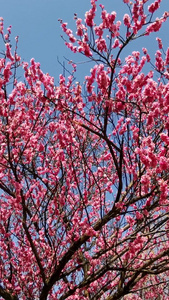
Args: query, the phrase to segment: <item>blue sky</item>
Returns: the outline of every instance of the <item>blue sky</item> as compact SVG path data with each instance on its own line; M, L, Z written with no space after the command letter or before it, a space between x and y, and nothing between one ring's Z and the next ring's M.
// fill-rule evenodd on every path
M12 36L11 43L14 44L14 38L17 34L19 37L19 45L18 52L24 61L29 61L33 56L37 62L41 62L41 67L43 71L48 73L56 78L56 82L59 75L62 71L62 67L58 64L57 57L62 63L65 57L69 59L73 59L77 62L84 61L84 56L77 56L71 53L65 46L63 41L60 36L62 33L58 19L62 19L69 24L70 28L75 29L73 17L76 12L83 20L85 12L90 8L90 0L44 0L1 0L1 10L0 14L4 18L5 28L12 24ZM110 12L113 10L117 11L117 19L122 20L124 13L128 12L125 4L122 3L122 0L98 0L98 4L100 3L104 4L106 9ZM143 38L136 43L131 44L131 48L128 49L128 54L132 51L147 46L152 54L156 49L155 34L153 37L147 39ZM165 46L168 46L168 33L169 23L166 23L160 35L163 37ZM169 10L169 0L162 0L161 11ZM86 70L90 70L91 66L85 65ZM0 40L0 50L3 48ZM83 66L79 64L80 68Z

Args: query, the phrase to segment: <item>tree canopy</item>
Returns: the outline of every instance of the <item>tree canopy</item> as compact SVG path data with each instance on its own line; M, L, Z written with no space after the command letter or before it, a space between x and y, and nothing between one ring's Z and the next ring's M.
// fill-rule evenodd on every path
M59 20L64 33L63 38L67 47L76 54L80 53L93 63L93 67L85 77L83 84L75 81L77 64L70 60L69 65L72 69L70 76L60 75L59 84L55 85L54 78L42 71L39 63L32 59L30 63L23 62L17 52L18 39L13 51L10 40L11 26L4 33L2 17L0 21L0 30L4 48L0 60L0 235L0 299L13 300L78 299L101 300L132 299L169 299L169 136L169 48L164 49L161 39L157 36L156 55L152 57L144 46L141 51L132 51L124 60L122 56L125 48L137 38L148 39L152 32L158 33L163 23L167 21L169 13L165 12L157 18L153 17L160 7L161 0L152 1L148 0L121 0L121 4L126 6L126 13L121 21L117 20L115 11L108 13L103 5L97 6L97 0L91 0L91 9L86 12L84 21L75 14L76 34L71 30L64 21ZM21 68L25 74L22 81L17 74ZM96 24L96 9L100 14L100 23Z

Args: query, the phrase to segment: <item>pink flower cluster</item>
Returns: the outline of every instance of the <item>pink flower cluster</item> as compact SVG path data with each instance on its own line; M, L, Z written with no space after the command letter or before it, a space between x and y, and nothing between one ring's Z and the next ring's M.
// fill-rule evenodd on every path
M143 55L138 51L132 51L126 58L122 54L124 48L140 35L145 37L151 33L159 30L162 24L168 17L168 12L154 21L153 14L158 8L161 1L156 1L150 5L146 16L146 0L122 1L129 7L131 15L125 14L123 20L124 38L121 29L121 22L116 20L116 12L108 13L101 4L101 23L96 25L96 0L91 0L91 9L85 14L85 24L75 15L77 31L76 35L60 20L61 27L68 40L65 45L74 52L80 52L93 63L90 73L86 75L84 85L73 81L77 66L70 60L68 66L73 69L69 77L60 75L57 87L52 76L42 71L40 64L32 58L30 62L21 63L20 58L17 54L17 41L13 53L9 41L11 30L9 26L6 37L3 32L3 19L0 20L1 33L5 52L1 53L0 64L0 188L1 220L0 224L1 238L0 244L1 262L1 277L0 294L7 299L15 298L20 299L106 299L110 297L117 299L157 298L157 292L165 299L165 286L168 278L169 224L168 217L169 205L169 83L167 79L169 60L169 48L164 52L161 38L157 38L158 46L155 57L150 57L146 48L142 49ZM19 66L24 73L24 80L18 79L17 72Z

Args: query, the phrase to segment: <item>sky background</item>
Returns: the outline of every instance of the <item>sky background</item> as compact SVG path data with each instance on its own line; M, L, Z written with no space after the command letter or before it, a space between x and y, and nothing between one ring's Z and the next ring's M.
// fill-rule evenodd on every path
M92 64L81 64L87 61L83 56L71 53L71 51L65 48L64 42L60 37L62 33L58 20L59 18L68 23L69 27L75 31L74 13L84 20L84 15L86 11L90 9L90 0L11 0L0 0L0 13L4 20L4 30L10 25L12 25L12 29L11 44L15 45L15 36L19 36L19 42L18 53L24 61L29 61L33 57L36 61L41 63L42 70L55 77L56 84L60 73L63 73L63 69L58 61L66 63L64 57L77 63L79 63L78 68L79 73L77 75L81 77L78 81L82 81L82 74L89 73ZM154 55L154 53L157 48L156 36L162 37L165 48L169 46L169 40L168 36L169 28L169 20L163 27L163 29L160 34L158 33L147 38L142 38L128 46L126 54L130 54L133 50L139 50L143 47L147 47L151 55ZM124 13L128 13L127 7L122 0L98 0L98 5L101 3L105 5L105 9L109 12L115 10L117 13L117 19L122 20ZM169 0L162 0L160 12L162 13L166 10L169 10ZM0 52L3 49L2 38L0 41ZM97 20L99 24L99 15L100 9L98 6L98 15ZM154 2L149 0L148 3Z

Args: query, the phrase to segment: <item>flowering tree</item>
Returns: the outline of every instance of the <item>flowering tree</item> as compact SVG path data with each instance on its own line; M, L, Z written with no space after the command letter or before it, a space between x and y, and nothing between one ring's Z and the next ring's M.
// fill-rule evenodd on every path
M60 85L54 86L54 79L40 70L40 65L32 59L30 63L22 63L17 53L17 38L14 52L10 51L10 27L5 35L3 29L3 18L0 25L2 38L5 44L5 50L0 59L0 183L0 202L1 206L0 219L0 264L0 299L14 300L51 299L103 299L107 300L124 299L160 299L168 299L169 257L169 136L169 72L169 48L164 51L161 39L157 38L157 49L155 59L150 57L147 50L143 47L143 54L134 51L123 61L121 56L125 47L134 40L142 36L146 38L153 32L158 32L169 16L167 12L154 20L154 13L159 8L161 0L152 1L123 0L129 13L124 15L123 22L116 21L116 12L109 13L100 4L101 20L99 25L95 24L96 0L91 0L91 9L85 14L85 23L75 15L77 29L76 36L61 19L61 26L67 37L66 46L76 53L80 52L94 63L89 75L85 77L84 87L72 80L77 66L72 62L73 72L67 79L60 74ZM25 82L17 80L18 67L24 69Z

